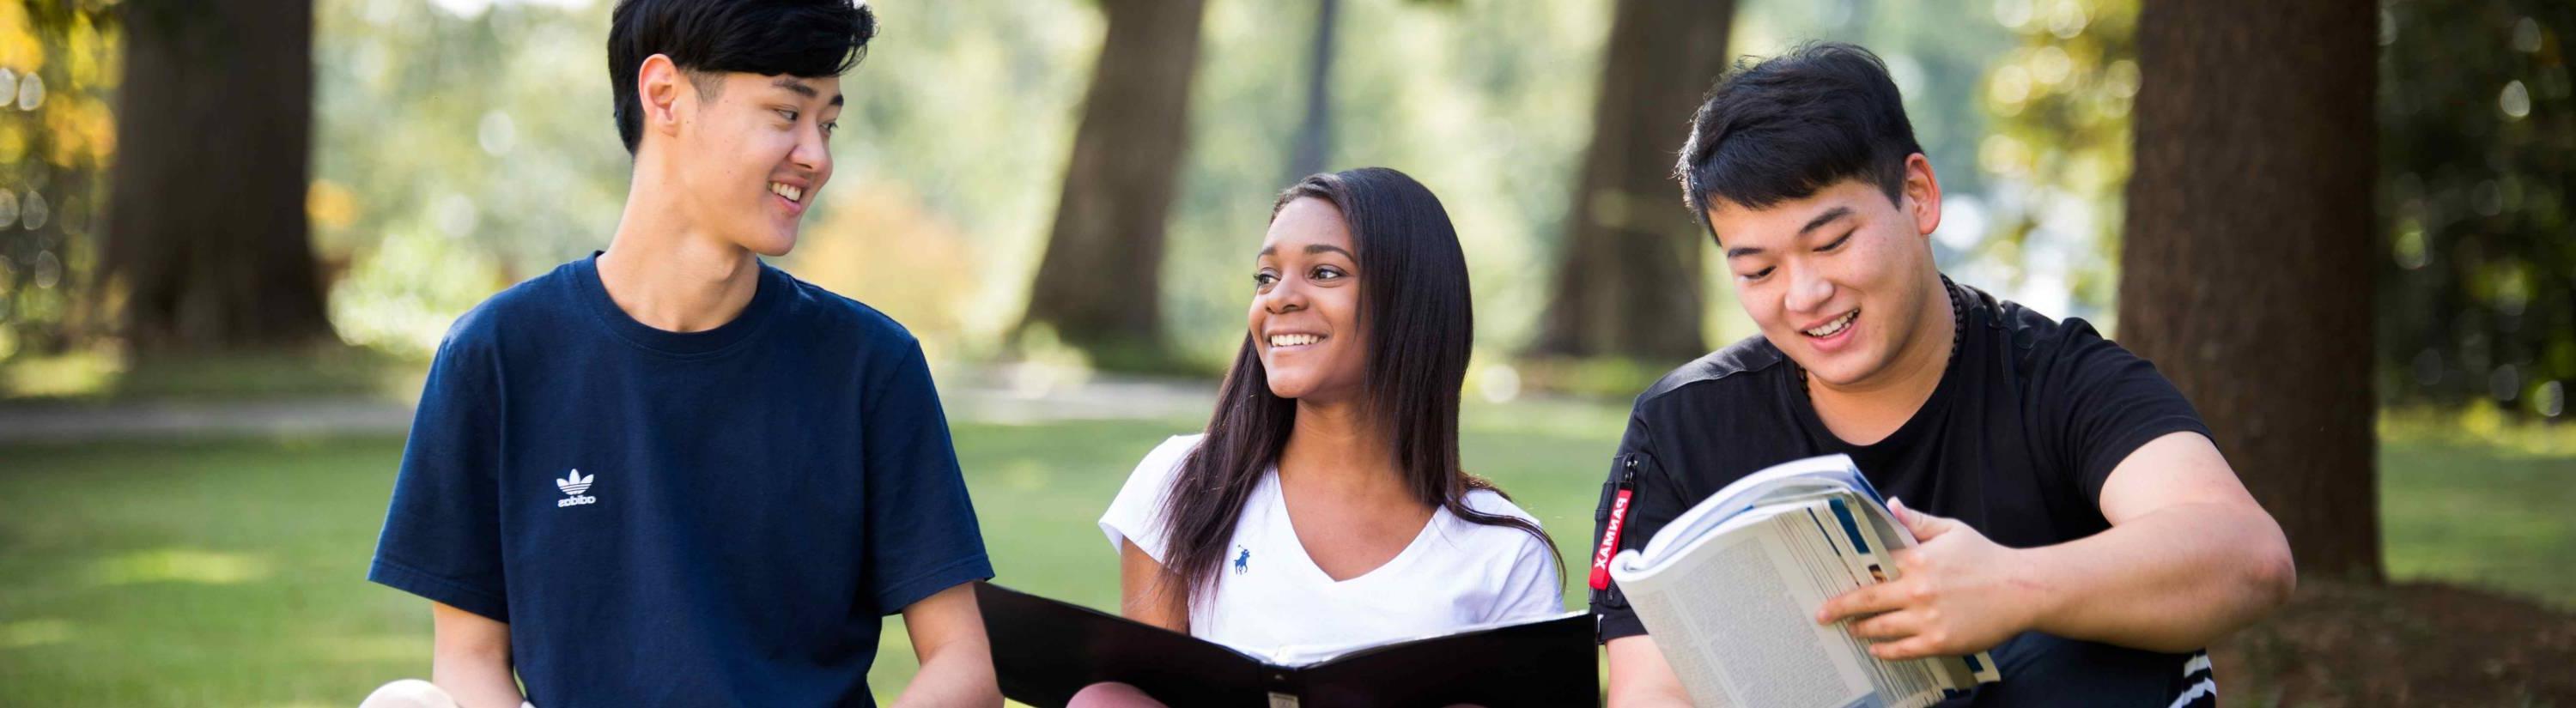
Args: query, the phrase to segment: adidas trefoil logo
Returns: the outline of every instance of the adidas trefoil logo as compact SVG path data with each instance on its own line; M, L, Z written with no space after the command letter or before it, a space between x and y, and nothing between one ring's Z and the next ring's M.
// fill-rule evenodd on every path
M555 485L568 497L558 501L558 508L580 505L594 504L597 500L595 497L582 494L592 486L595 475L585 476L576 469L571 469L565 478L555 480Z

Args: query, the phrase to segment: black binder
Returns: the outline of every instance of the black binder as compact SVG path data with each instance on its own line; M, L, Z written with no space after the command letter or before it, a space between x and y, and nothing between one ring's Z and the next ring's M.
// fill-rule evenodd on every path
M1520 706L1597 706L1600 699L1592 616L1577 611L1546 619L1361 647L1309 665L1285 666L1222 645L1087 608L987 584L977 584L976 591L1002 693L1010 699L1045 708L1061 706L1088 684L1111 681L1131 684L1169 706L1256 706L1308 708L1475 705L1497 708Z

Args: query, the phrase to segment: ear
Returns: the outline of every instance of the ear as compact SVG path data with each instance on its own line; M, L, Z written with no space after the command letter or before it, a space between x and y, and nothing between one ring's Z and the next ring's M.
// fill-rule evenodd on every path
M665 55L657 53L645 59L638 72L637 94L642 112L643 127L646 131L659 133L667 137L674 136L682 120L683 106L695 102L695 88L672 60Z
M1927 157L1921 153L1913 153L1906 160L1904 182L1901 189L1903 205L1920 236L1928 236L1935 232L1940 222L1941 214L1942 194L1938 179Z

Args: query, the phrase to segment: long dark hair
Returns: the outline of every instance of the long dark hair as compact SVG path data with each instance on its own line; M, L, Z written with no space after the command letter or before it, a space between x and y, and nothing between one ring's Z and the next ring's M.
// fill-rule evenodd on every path
M1273 217L1289 203L1302 198L1321 198L1339 209L1353 237L1360 286L1359 317L1368 337L1362 398L1366 419L1390 441L1412 497L1474 523L1523 529L1557 553L1551 539L1536 523L1519 517L1481 513L1468 506L1466 496L1473 490L1499 490L1490 481L1464 472L1460 464L1458 423L1461 388L1472 347L1472 309L1468 275L1456 232L1438 198L1416 180L1391 168L1367 168L1309 176L1283 192L1274 204ZM1273 395L1252 334L1248 331L1226 378L1203 440L1183 461L1161 514L1170 539L1154 592L1184 617L1214 585L1245 501L1282 452L1296 418L1295 400Z

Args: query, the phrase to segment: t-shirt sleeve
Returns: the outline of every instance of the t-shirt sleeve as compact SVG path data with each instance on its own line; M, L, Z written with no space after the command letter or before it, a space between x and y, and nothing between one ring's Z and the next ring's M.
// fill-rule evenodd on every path
M1146 455L1133 471L1098 522L1114 553L1123 552L1122 543L1132 541L1142 551L1159 562L1163 560L1169 533L1159 519L1171 485L1187 455L1196 448L1200 435L1187 435L1169 438Z
M459 337L453 329L434 357L409 434L368 579L504 623L509 620L498 503L500 397L497 353L480 343Z
M1563 588L1555 558L1543 542L1513 528L1510 533L1521 538L1520 548L1502 584L1493 613L1483 622L1521 621L1541 618L1564 612Z
M2098 510L2101 490L2111 472L2135 450L2154 439L2176 432L2194 432L2206 437L2211 434L2189 401L2151 363L2098 334L2082 320L2068 320L2056 353L2038 372L2044 384L2036 387L2043 424L2057 424L2046 438L2055 444L2058 467L2076 474L2074 481L2085 503Z
M1591 565L1602 567L1619 551L1641 548L1660 529L1689 508L1693 502L1665 472L1659 459L1654 432L1645 422L1642 408L1632 416L1602 489L1595 515ZM1601 642L1648 633L1614 580L1606 590L1591 591L1591 610L1599 619L1597 641ZM1623 478L1632 481L1630 500L1623 514L1622 530L1615 547L1602 552L1600 543L1616 504L1616 491Z
M901 354L886 365L871 364L871 374L863 397L861 425L866 524L863 570L876 612L890 615L941 590L994 576L956 457L946 420L925 359L917 342L907 342Z

